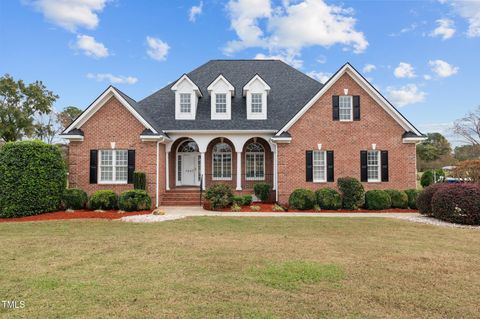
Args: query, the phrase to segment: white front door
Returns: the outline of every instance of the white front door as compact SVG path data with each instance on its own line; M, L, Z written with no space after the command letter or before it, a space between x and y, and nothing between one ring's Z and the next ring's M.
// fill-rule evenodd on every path
M198 155L194 153L192 154L183 154L182 157L182 185L198 185Z

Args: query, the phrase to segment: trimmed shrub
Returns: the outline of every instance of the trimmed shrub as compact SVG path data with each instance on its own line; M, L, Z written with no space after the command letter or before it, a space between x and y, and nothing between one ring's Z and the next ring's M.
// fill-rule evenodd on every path
M384 190L387 192L391 199L391 207L394 208L408 208L408 198L407 194L403 191L391 189L387 189L389 190Z
M133 179L134 189L142 190L146 190L146 174L143 172L135 171L133 174Z
M9 142L3 145L0 149L0 217L19 217L39 214L41 213L55 211L60 208L61 198L66 186L66 167L59 149L57 146L46 144L40 141L21 141L19 142Z
M255 183L254 186L254 195L262 201L266 201L269 199L270 195L270 190L271 186L269 184L265 183Z
M80 189L73 188L71 189L65 189L63 194L62 196L61 205L63 209L73 209L73 210L86 208L85 207L85 206L88 200L88 196L87 196L86 192Z
M429 186L420 192L417 197L416 205L418 209L420 214L428 216L433 216L432 209L432 198L435 193L436 192L440 189L446 186L447 184L442 183L438 183Z
M342 205L342 201L341 196L335 189L329 188L323 188L315 191L316 201L317 204L323 209L328 209L335 210L340 209Z
M126 211L130 211L149 210L151 207L151 201L150 197L146 191L142 190L134 189L136 190L129 190L121 193L118 199L118 205L120 210Z
M251 195L244 195L242 198L242 205L245 205L246 206L251 204L253 199Z
M383 190L370 190L365 193L365 204L367 209L376 210L389 209L392 205L392 203L390 195L385 191Z
M289 198L289 206L293 208L301 210L305 210L312 209L315 204L316 200L315 194L313 191L306 189L297 189L292 192L292 193Z
M433 217L450 222L472 225L480 225L480 185L476 184L449 184L438 189L434 194L432 198L432 203Z
M346 177L337 179L337 185L339 190L342 195L342 204L343 208L348 209L357 209L363 205L365 201L365 192L362 184L357 179L350 177Z
M418 195L421 192L416 189L409 189L405 190L406 195L407 193L408 199L408 205L410 209L417 209L416 202Z
M118 200L117 195L111 190L98 190L91 195L89 201L89 208L93 210L112 210L117 208L117 204Z
M235 204L240 206L243 205L243 196L239 195L234 195L232 199L232 202L235 206Z
M443 170L442 169L438 169L436 170L431 170L425 171L422 175L420 181L420 185L421 183L422 187L427 187L435 183L434 178L434 173L435 171L435 176L438 183L439 178L441 177L445 177L445 174Z
M233 194L232 190L228 185L222 184L217 184L208 188L205 193L204 198L210 202L211 208L215 210L217 209L224 208L230 205L233 201Z

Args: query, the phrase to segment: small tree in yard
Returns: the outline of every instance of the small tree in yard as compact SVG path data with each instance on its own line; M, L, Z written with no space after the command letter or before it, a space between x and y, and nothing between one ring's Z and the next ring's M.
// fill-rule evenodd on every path
M337 181L338 188L342 195L343 204L343 208L348 209L357 209L363 205L365 201L365 192L363 186L357 179L350 177L345 177L343 178L339 178Z

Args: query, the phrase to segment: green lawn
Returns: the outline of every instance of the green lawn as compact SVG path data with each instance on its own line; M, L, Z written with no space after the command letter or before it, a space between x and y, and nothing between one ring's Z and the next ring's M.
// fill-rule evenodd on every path
M170 222L151 224L133 224L116 221L70 221L0 224L0 300L23 300L26 304L25 309L5 310L0 303L0 318L267 318L438 318L477 318L480 312L480 232L474 230L442 228L396 220L376 218L237 218L199 217Z

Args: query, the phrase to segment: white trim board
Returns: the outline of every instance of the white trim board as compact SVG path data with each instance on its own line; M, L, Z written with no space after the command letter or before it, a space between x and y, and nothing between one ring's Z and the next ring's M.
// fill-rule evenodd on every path
M333 77L329 79L326 83L314 97L280 130L275 134L278 136L292 127L324 94L326 92L336 83L339 78L345 74L347 74L369 94L384 110L396 120L399 125L407 131L411 131L419 135L423 135L419 131L400 114L368 81L363 78L363 76L348 63L343 66L337 71Z
M158 132L137 112L117 91L114 87L110 86L72 123L70 125L63 133L69 133L74 128L79 128L86 122L112 97L114 97L146 128L150 129L154 133L158 134Z

